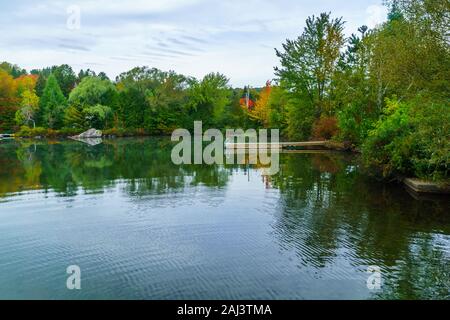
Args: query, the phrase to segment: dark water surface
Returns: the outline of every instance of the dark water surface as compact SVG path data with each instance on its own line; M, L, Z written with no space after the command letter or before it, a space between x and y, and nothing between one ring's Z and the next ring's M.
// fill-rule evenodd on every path
M280 174L265 178L259 166L177 166L171 163L170 153L172 145L168 138L107 140L93 147L76 141L53 142L0 142L0 298L85 299L89 298L114 299L205 299L347 299L450 298L450 202L448 197L417 199L399 185L387 185L370 180L361 173L356 160L350 155L331 153L309 154L281 154ZM81 290L68 290L66 269L70 264L81 267ZM380 290L367 289L368 266L377 266L381 269L382 285Z

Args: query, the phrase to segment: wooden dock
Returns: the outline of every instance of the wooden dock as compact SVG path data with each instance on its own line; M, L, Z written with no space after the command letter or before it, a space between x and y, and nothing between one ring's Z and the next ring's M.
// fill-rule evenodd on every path
M13 138L14 136L14 134L0 134L0 139L6 139Z
M329 141L307 141L305 142L288 142L266 143L226 143L225 146L228 149L279 149L312 148L326 148Z
M412 190L417 193L432 194L450 194L450 185L446 184L441 185L437 183L430 181L423 180L416 178L407 178L403 180L404 184Z

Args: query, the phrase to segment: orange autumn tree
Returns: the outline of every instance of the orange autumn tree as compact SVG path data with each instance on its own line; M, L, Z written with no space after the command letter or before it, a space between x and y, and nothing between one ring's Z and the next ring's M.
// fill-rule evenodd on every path
M32 75L23 75L15 79L17 90L17 96L21 96L24 91L31 91L35 90L36 84L39 76L31 74Z
M17 124L16 121L16 113L24 106L29 109L32 104L34 109L36 108L34 101L38 99L35 93L35 88L38 77L37 75L22 75L16 78L3 69L0 69L0 132L11 132Z
M265 86L260 93L258 98L253 109L249 110L249 114L250 118L254 120L259 122L263 127L268 127L269 121L269 100L271 92L271 82L267 81Z
M7 132L11 132L15 124L14 117L19 104L20 100L17 95L17 84L13 77L5 71L0 69L0 133L4 131Z

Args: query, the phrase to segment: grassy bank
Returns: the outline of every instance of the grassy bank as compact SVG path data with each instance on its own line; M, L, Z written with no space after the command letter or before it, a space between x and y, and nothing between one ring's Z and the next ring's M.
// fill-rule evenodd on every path
M14 134L15 137L22 138L65 138L77 135L85 131L85 129L69 128L63 128L58 130L40 127L30 128L26 126L22 126L19 131ZM122 137L147 136L152 136L143 129L132 129L114 128L108 129L102 130L102 134L105 136Z

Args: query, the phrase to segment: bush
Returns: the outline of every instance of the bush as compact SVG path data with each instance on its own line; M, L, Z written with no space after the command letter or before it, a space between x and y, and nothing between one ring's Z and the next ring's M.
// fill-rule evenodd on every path
M60 132L59 130L55 130L50 128L48 129L47 129L45 133L42 135L48 138L55 138L60 136Z
M115 128L115 127L113 128L104 130L101 132L105 135L108 135L121 137L125 136L125 129L121 128Z
M62 136L68 137L69 136L74 136L79 134L83 132L84 130L80 128L71 128L65 127L60 130L59 131L59 135Z
M313 138L318 139L324 139L328 140L337 135L338 131L337 121L336 117L329 117L323 116L313 124L312 133Z
M14 135L18 137L31 138L40 136L41 137L55 138L56 137L66 137L75 135L81 133L80 129L64 128L60 130L56 130L48 128L39 127L33 128L26 126L22 126L19 131Z
M27 126L21 126L20 130L14 134L16 135L14 136L23 137L31 137L31 128L30 128Z
M370 110L370 108L361 106L356 103L350 104L338 113L338 117L339 139L343 141L348 141L356 145L360 145L367 137L369 131L373 129L377 119L378 113Z
M413 101L400 103L395 100L387 100L387 105L384 114L376 124L374 129L370 131L368 137L363 145L363 154L364 160L367 165L381 168L385 177L398 174L414 176L436 180L448 179L448 172L450 160L450 115L447 103L437 103L417 98Z
M27 137L46 136L47 134L47 129L42 127L31 128L27 126L21 126L19 132L16 133L15 136L22 137Z
M143 136L147 135L147 133L144 129L140 128L137 129L133 128L118 128L114 127L114 128L103 130L102 133L107 136L127 137L138 136Z

